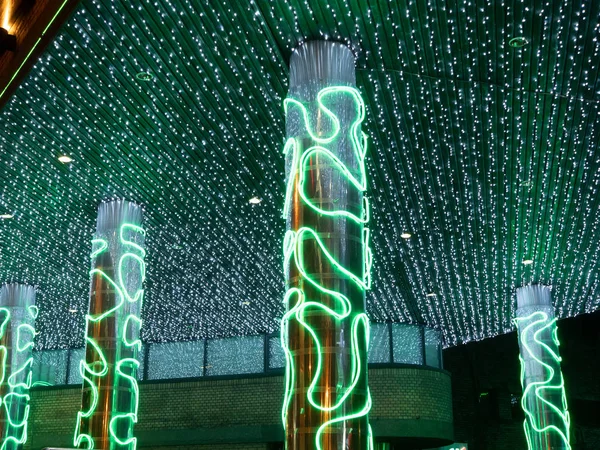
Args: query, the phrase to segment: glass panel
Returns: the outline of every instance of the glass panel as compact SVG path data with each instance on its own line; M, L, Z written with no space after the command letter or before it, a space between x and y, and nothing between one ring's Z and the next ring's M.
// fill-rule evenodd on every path
M426 361L426 365L438 368L441 368L440 353L441 337L441 333L438 331L433 329L425 328L425 345Z
M82 384L83 380L79 371L79 362L85 358L85 347L80 349L71 349L70 359L69 370L68 384Z
M219 375L258 373L264 371L264 340L263 336L245 336L240 337L210 340L208 342L208 353L206 374L210 376Z
M393 324L392 328L394 363L414 364L421 365L423 364L423 350L420 326L416 325L398 324Z
M139 380L143 380L145 361L146 350L147 344L142 344L141 349L142 350L138 351L137 358L140 364L137 373L137 379Z
M33 382L47 382L53 385L62 385L66 384L67 358L69 350L66 349L62 350L51 350L37 351L33 352L34 363L33 368Z
M372 323L370 329L370 338L368 354L368 363L390 363L390 352L389 329L387 324L379 323Z
M270 337L269 340L269 369L284 368L286 363L285 354L281 345L280 337Z
M167 379L178 378L199 377L203 375L204 350L204 340L199 341L177 342L150 344L149 354L148 379Z

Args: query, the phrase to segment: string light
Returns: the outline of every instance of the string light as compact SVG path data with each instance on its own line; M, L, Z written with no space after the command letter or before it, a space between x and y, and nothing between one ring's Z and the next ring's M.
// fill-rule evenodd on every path
M0 211L20 211L17 221L0 222L2 230L0 280L20 280L40 286L39 349L76 348L84 344L84 314L64 314L70 307L84 312L89 283L85 271L96 205L107 198L127 197L146 205L148 277L142 336L149 343L275 332L284 313L279 236L285 231L278 218L286 187L279 153L285 140L284 114L279 107L287 89L289 51L309 38L321 36L347 44L356 54L357 82L366 104L364 131L369 135L372 152L365 169L371 186L371 222L379 225L370 238L379 262L373 270L374 289L367 294L368 315L373 321L423 323L442 331L446 347L511 331L515 287L535 281L555 285L554 296L560 318L597 310L600 304L600 244L598 135L600 131L597 76L600 60L599 3L562 1L525 10L520 2L506 10L505 26L494 31L495 6L467 0L459 5L408 0L404 9L392 4L381 20L372 8L357 12L349 0L337 4L289 1L196 3L184 0L127 2L92 0L81 4L0 113ZM521 50L506 45L516 35L530 40ZM65 167L57 163L56 154L69 154L77 163ZM248 204L248 193L259 193L263 201L259 209ZM140 71L155 77L147 83L135 78ZM521 264L528 255L537 255L533 267ZM541 25L534 40L527 24ZM463 21L456 18L466 11L478 11ZM408 230L414 234L407 244L400 235ZM244 299L252 299L252 309L239 304ZM435 289L437 298L422 295Z

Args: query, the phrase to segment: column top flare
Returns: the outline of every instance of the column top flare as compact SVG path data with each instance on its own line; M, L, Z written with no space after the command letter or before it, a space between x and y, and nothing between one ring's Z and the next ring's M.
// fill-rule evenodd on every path
M528 285L517 289L517 309L533 306L552 306L551 292L549 287L542 285Z
M125 200L119 199L101 203L98 208L98 212L96 230L99 233L108 232L119 229L123 223L127 223L132 225L141 226L143 217L142 207L135 203Z
M308 41L293 51L290 61L290 78L289 95L297 96L298 91L304 91L309 86L317 90L325 87L334 85L355 86L356 82L355 69L355 59L353 53L346 45L333 41Z
M17 283L8 283L10 284L5 284L0 287L0 307L27 307L35 305L35 300L36 290L34 286Z

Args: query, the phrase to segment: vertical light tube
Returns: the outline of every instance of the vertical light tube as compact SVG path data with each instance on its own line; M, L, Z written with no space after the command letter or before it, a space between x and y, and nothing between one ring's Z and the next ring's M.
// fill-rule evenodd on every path
M282 420L286 431L287 450L332 449L372 449L372 435L368 422L371 401L367 380L367 357L369 323L365 310L365 292L370 286L371 257L368 228L369 206L364 194L367 185L365 168L366 136L361 130L365 109L360 93L355 87L354 56L348 48L334 41L307 42L293 53L290 65L290 89L285 103L287 141L284 148L287 182L283 216L288 224L283 246L287 291L285 297L286 309L281 326L281 339L287 362Z
M515 323L517 327L520 347L521 377L523 392L521 404L525 414L524 428L529 450L555 450L572 449L569 440L569 428L570 422L565 393L564 382L560 366L559 345L556 322L550 291L547 287L539 285L520 287L517 291L517 307Z
M39 312L35 304L35 287L15 283L3 285L0 289L0 426L1 450L17 450L22 448L27 439L27 431L29 411L29 392L32 382L32 367L33 363L32 350L34 345L35 331L35 320Z
M144 292L142 287L145 276L144 249L145 232L142 227L142 210L140 206L123 200L117 200L101 204L98 213L96 233L92 241L91 264L91 287L89 309L86 319L86 349L85 360L80 361L79 368L83 380L82 393L82 408L77 417L74 439L74 447L90 449L135 449L137 441L133 434L133 428L137 420L139 394L136 376L139 365L137 355L141 348L140 332L141 324L141 312Z

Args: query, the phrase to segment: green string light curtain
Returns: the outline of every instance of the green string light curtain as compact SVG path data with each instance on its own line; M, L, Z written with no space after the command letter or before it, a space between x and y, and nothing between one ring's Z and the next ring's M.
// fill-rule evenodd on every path
M284 269L287 286L285 301L286 311L282 319L281 338L286 360L285 390L282 419L286 432L286 449L291 450L326 449L343 448L353 450L372 448L372 436L368 418L371 402L367 380L367 356L369 323L365 310L365 292L370 286L371 253L369 247L369 206L364 193L367 187L365 165L367 146L365 134L361 130L365 109L360 93L355 87L354 55L346 46L330 41L307 42L297 49L291 57L289 94L284 102L287 140L284 147L287 184L283 213L287 226L283 245Z
M21 449L27 440L27 434L29 410L29 390L32 384L32 367L33 363L32 350L34 345L35 331L35 320L38 314L38 310L35 304L35 287L14 283L3 285L0 291L0 426L1 450L14 450Z
M524 428L529 450L570 450L569 430L570 422L565 392L564 380L561 372L556 320L549 288L539 285L531 285L517 289L517 308L515 321L518 331L520 349L521 377L523 392L521 404L525 415Z
M91 287L89 311L86 317L86 347L85 360L80 361L79 368L83 381L82 392L82 409L78 412L74 438L74 447L89 449L118 449L135 450L137 441L133 434L133 426L137 423L139 394L136 374L139 368L138 353L141 349L140 330L142 324L140 317L144 292L142 287L146 272L144 242L145 232L142 226L142 210L140 206L123 200L102 203L99 208L96 233L92 241L91 264Z

